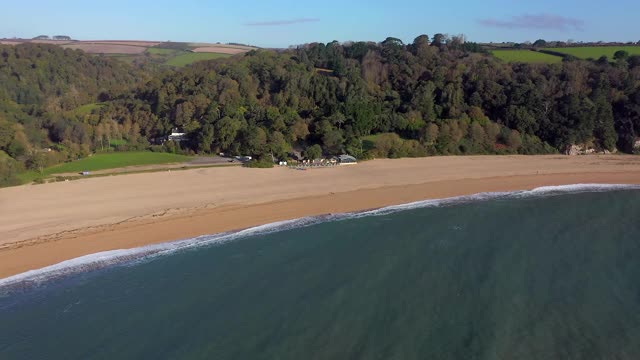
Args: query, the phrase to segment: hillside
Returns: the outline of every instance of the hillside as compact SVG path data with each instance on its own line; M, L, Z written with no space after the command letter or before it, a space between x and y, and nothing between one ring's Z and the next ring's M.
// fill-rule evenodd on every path
M616 151L633 152L640 130L640 57L634 56L614 62L573 59L553 64L507 63L481 51L475 44L422 35L409 45L391 37L380 43L314 43L283 51L260 50L229 58L198 62L183 68L151 74L125 64L50 45L27 44L3 47L1 52L21 54L9 57L12 68L19 68L18 77L5 65L0 70L9 81L0 82L0 93L6 105L0 123L0 148L10 156L11 169L32 168L85 156L89 152L116 150L147 150L187 153L226 153L268 159L285 159L293 153L309 158L348 153L360 158L422 156L440 154L524 154L564 152L575 144L595 152ZM158 142L175 128L187 134L185 142ZM110 75L79 81L95 72ZM56 55L51 59L38 59L38 52ZM176 50L174 45L154 50L161 53ZM74 97L73 84L84 95ZM59 64L48 68L38 62ZM78 69L74 62L88 63ZM48 146L52 151L37 151Z

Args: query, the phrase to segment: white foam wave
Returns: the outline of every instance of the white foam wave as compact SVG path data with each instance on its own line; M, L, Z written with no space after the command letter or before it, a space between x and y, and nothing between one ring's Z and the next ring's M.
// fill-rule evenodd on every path
M8 277L0 280L0 290L7 290L29 288L40 284L45 281L75 273L104 268L116 264L133 263L194 248L221 244L238 239L304 227L328 221L385 215L401 211L420 208L444 206L483 200L550 196L570 193L611 191L622 190L640 190L640 185L606 184L576 184L570 185L541 187L531 190L508 192L490 192L440 199L425 200L360 212L333 214L295 219L271 223L237 231L204 236L129 249L107 251L88 255L65 261L54 265Z

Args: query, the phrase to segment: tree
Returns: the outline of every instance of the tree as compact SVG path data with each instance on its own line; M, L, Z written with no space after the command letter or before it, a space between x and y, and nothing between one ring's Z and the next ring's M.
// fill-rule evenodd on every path
M538 39L533 43L533 47L539 48L541 47L545 47L547 46L547 42L543 39Z
M617 60L625 60L629 58L629 54L628 52L623 50L619 50L614 53L614 59Z
M412 51L414 55L417 55L420 51L422 49L429 46L429 42L430 40L428 36L423 34L415 38L412 44Z
M27 163L27 167L30 169L38 171L40 173L42 173L46 164L46 157L44 153L40 152L36 152L32 154L28 157Z
M317 144L316 144L306 148L303 155L307 159L312 160L319 159L322 155L322 148Z
M596 112L596 117L594 133L601 148L612 151L615 147L617 140L617 134L616 134L612 107L609 98L610 87L608 79L605 74L601 74L596 88L593 95Z
M310 134L309 129L307 123L303 120L297 120L291 128L291 136L292 142L296 142L302 140L303 140Z
M595 102L596 110L596 121L594 133L601 148L612 151L616 148L617 136L615 129L612 107L605 97L598 97Z
M20 184L19 178L17 177L21 169L19 163L13 159L8 157L0 157L0 187L7 186L11 186Z
M6 150L9 145L12 141L14 137L15 131L10 123L0 118L0 149L5 150Z
M215 128L214 132L216 141L219 147L225 151L229 149L231 145L236 139L238 133L241 128L241 122L233 118L227 116L215 123Z
M278 159L282 159L286 158L287 154L291 149L290 145L288 144L283 134L277 131L270 134L269 139L269 146L272 156L274 160Z
M207 152L205 153L211 152L211 148L214 140L215 129L213 125L209 124L205 124L200 131L197 132L197 137L196 141L198 150L202 152Z
M517 130L512 130L510 131L509 131L505 140L507 146L511 147L512 149L517 151L522 145L522 138L520 134Z
M482 152L484 147L487 142L487 135L483 127L477 121L471 124L469 135L471 141L475 148L475 152Z
M439 127L434 123L429 123L426 128L425 130L424 139L424 143L428 145L433 145L437 139L439 134Z
M260 127L252 127L247 130L245 138L245 149L250 155L259 157L267 153L268 149L267 144L267 135L264 129Z
M445 44L446 40L446 36L444 34L438 33L434 35L433 40L431 44L432 46L436 46L439 47Z
M323 135L323 142L325 150L329 153L333 155L338 155L342 153L343 149L344 139L341 130L333 130Z

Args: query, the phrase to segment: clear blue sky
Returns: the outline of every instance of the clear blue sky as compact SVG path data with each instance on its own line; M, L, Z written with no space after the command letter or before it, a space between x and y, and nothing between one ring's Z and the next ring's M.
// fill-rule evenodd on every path
M464 34L472 41L522 41L540 38L555 40L614 41L640 41L640 27L636 26L640 12L640 1L626 0L596 1L592 0L536 0L433 1L417 0L330 0L318 1L282 0L220 0L216 1L194 0L168 1L164 0L110 1L47 0L23 1L8 0L1 6L0 25L0 37L33 37L41 34L52 35L63 34L78 39L129 39L216 42L239 42L268 47L281 47L315 41L327 42L331 41L364 40L381 41L390 35L408 42L421 33L431 35L435 33Z

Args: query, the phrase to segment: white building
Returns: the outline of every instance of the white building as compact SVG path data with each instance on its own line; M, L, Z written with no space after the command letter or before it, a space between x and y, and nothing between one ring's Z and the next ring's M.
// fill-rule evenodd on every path
M357 164L357 160L355 157L348 155L341 155L337 157L340 164L341 165L350 165Z
M180 132L179 133L177 128L175 128L171 131L173 132L168 136L167 140L178 142L185 140L186 140L186 133Z

